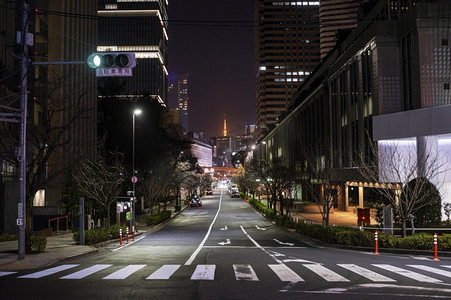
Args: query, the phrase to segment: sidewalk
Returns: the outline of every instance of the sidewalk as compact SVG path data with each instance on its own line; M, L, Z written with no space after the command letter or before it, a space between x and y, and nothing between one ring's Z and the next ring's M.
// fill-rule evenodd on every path
M63 260L97 253L98 249L94 246L80 245L73 241L73 233L67 233L65 234L60 234L47 237L47 245L45 250L43 253L33 254L26 254L24 260L18 260L18 241L0 242L0 271L15 271L35 268L47 266ZM153 231L158 230L160 225L153 227L146 226L145 221L145 215L138 216L136 221L137 235L141 235ZM115 240L95 245L100 248L106 245L106 244L119 242ZM174 212L174 207L171 206L166 208L173 211L172 218L179 214ZM181 209L183 210L187 207Z

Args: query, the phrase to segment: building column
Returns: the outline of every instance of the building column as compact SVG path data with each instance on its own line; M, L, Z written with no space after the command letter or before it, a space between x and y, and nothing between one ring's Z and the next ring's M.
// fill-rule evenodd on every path
M416 141L417 147L417 177L425 177L429 180L435 185L437 185L439 180L438 176L438 140L436 136L423 136L421 137L417 137Z
M344 201L345 199L344 207L344 211L348 212L349 202L349 187L346 183L344 191Z
M364 206L364 192L363 187L359 186L358 189L359 205L358 207L361 208L365 207Z

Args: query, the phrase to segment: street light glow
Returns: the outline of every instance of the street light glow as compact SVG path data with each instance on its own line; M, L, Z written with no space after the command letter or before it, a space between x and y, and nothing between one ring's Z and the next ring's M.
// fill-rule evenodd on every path
M138 109L137 109L132 113L135 115L140 115L142 112L142 110Z

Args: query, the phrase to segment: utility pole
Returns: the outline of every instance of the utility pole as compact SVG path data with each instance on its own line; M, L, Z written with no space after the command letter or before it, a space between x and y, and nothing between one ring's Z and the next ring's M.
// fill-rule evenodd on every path
M19 229L18 240L18 259L21 260L25 258L25 239L26 217L26 143L27 121L27 111L28 95L27 82L29 58L28 53L29 42L26 41L29 37L28 28L29 6L27 2L23 0L22 5L22 31L20 36L21 62L20 66L21 72L20 92L21 94L21 110L20 133L20 144L17 153L17 158L19 162L19 175L18 208L18 213L17 224Z

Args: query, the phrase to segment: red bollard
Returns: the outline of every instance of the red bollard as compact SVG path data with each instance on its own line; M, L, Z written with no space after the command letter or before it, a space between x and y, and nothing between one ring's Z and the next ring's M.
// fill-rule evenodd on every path
M135 227L133 224L132 229L132 238L134 242L135 239Z
M438 256L438 246L437 239L438 241L437 234L437 233L434 233L434 259L432 260L437 261L439 261Z
M375 250L374 255L379 255L378 248L378 231L375 231Z
M122 246L122 230L120 227L120 246Z
M127 226L126 230L126 234L127 244L129 243L129 229Z

